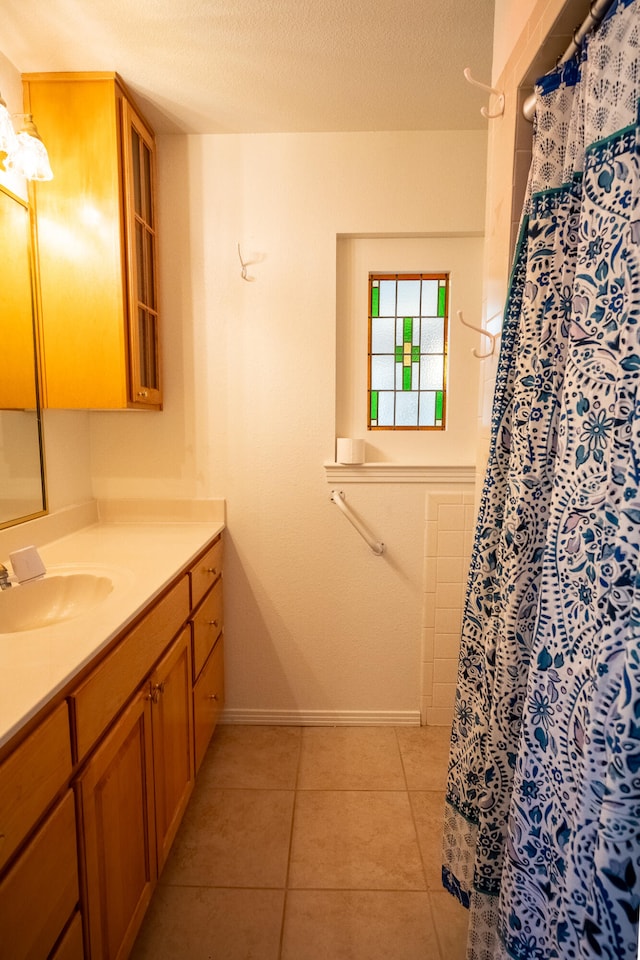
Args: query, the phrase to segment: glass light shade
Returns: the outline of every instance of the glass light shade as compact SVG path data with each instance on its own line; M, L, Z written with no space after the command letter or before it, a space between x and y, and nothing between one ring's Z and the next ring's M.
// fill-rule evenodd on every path
M38 133L31 115L26 114L23 129L16 135L17 145L13 153L9 157L7 162L10 167L21 173L27 180L45 181L53 179L53 174L46 149Z
M17 147L17 138L9 112L6 103L0 95L0 152L4 152L9 158Z

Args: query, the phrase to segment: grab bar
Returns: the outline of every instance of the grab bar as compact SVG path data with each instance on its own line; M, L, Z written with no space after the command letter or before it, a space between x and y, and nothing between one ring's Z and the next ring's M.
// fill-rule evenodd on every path
M339 507L343 514L351 523L366 542L375 555L380 556L384 553L385 547L384 543L380 541L376 541L367 531L359 520L351 511L345 502L344 492L334 489L331 493L330 499Z

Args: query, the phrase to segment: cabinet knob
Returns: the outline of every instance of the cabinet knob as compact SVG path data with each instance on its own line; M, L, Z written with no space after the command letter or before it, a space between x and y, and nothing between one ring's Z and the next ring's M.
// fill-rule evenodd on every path
M150 686L150 691L146 698L153 703L158 703L161 695L164 691L165 687L165 681L161 681Z
M215 701L218 701L218 695L217 693L213 693L215 694L208 695L207 699Z
M216 619L208 621L208 625L212 627L216 627L217 628L219 624L219 620Z
M217 568L213 567L208 567L207 569L206 567L206 572L211 573L209 574L216 575L217 573Z
M143 398L147 398L148 396L148 391L146 390L142 390L138 391L137 396Z

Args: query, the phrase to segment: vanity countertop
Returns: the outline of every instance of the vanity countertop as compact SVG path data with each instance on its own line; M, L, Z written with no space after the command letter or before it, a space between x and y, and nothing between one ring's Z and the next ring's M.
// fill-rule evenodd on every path
M185 568L224 527L222 522L191 522L97 523L37 548L50 576L56 573L56 567L95 570L103 568L107 576L112 573L115 586L111 594L93 609L70 620L34 630L0 634L0 747L6 742L58 692L165 588L181 569Z

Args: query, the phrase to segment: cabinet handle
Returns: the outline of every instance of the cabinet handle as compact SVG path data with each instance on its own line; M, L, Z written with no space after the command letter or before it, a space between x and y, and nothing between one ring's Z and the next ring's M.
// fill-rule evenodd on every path
M148 396L148 391L146 390L140 390L137 395L142 398L147 398Z
M219 620L216 619L208 621L208 625L217 628L219 624Z
M208 567L207 569L206 567L206 572L211 574L215 576L216 574L217 576L217 568L213 567Z
M161 682L151 685L149 694L147 695L146 699L150 700L153 703L158 703L161 695L164 691L165 687L165 681L161 681Z
M215 701L219 700L218 699L218 695L219 694L215 693L207 696L207 699Z

